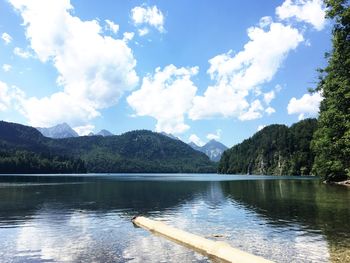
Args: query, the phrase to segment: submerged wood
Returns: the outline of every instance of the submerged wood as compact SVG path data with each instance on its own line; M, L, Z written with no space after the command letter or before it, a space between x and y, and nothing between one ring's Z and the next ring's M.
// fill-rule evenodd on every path
M169 226L164 223L146 218L146 217L139 216L132 219L133 223L138 226L160 235L175 242L190 248L204 255L227 262L244 263L250 263L254 262L261 263L273 262L263 258L244 252L232 247L228 244L224 242L220 241L215 241L207 239L197 235L192 234L188 232Z

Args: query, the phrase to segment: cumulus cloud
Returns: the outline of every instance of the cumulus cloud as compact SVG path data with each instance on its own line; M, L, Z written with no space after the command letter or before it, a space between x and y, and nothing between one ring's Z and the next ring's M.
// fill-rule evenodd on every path
M239 116L239 119L243 121L250 120L252 120L257 119L262 117L262 113L261 113L264 109L259 100L254 100L251 104L249 110L245 112Z
M133 22L136 27L142 27L142 29L138 31L141 36L146 34L149 32L148 27L148 26L156 28L161 33L165 32L164 25L164 18L163 14L157 7L157 6L150 7L146 6L135 6L131 11L131 17Z
M205 137L209 140L219 140L221 137L222 130L221 129L217 129L215 133L210 133Z
M32 55L29 51L26 51L18 47L15 47L13 51L13 52L15 55L25 59L27 59L33 56Z
M150 75L143 78L142 85L140 89L132 93L126 100L135 111L137 116L151 116L157 120L156 129L157 132L175 133L181 133L189 129L188 125L184 123L185 114L192 106L192 102L197 90L197 88L190 78L198 73L198 67L186 68L182 67L178 68L173 65L168 65L162 70L158 67L153 75Z
M285 2L280 6L276 8L276 13L281 20L289 19L290 18L294 18L298 21L302 21L310 24L318 30L322 30L325 25L325 8L322 0L285 0Z
M236 54L230 52L219 55L209 60L210 66L208 73L215 84L208 87L203 96L196 96L194 100L194 105L189 113L189 117L194 120L209 118L216 116L231 117L236 117L243 120L255 119L261 117L262 107L260 101L252 100L252 103L248 103L248 98L252 96L257 87L271 80L279 69L288 53L293 50L303 41L303 37L297 29L278 23L270 23L267 29L260 27L252 27L248 29L248 36L250 40L245 45L243 50Z
M265 112L269 115L270 115L276 112L277 111L273 108L271 107L269 107L265 109Z
M23 24L26 30L26 36L30 43L31 48L42 62L52 62L58 73L57 83L62 87L62 91L43 98L31 98L23 105L25 114L31 125L47 127L53 123L65 121L74 126L85 125L87 121L99 115L99 110L116 104L124 92L133 89L139 81L135 71L136 61L131 50L123 39L116 39L102 34L102 28L97 20L85 21L71 14L73 8L69 0L60 1L48 0L27 1L23 0L9 0L15 9L19 12L23 19Z
M8 33L4 32L5 33L2 33L1 37L4 42L6 45L12 42L12 38Z
M90 134L95 128L95 126L90 124L87 124L87 125L75 127L72 129L75 130L79 135L80 136L85 136Z
M133 39L135 34L132 32L127 32L123 33L123 41L126 42L127 42Z
M4 72L9 72L12 68L12 66L8 64L3 64L2 68Z
M143 29L139 29L138 32L140 36L143 36L149 33L149 29L147 28L141 28Z
M39 98L31 97L24 100L21 105L23 114L31 125L37 127L48 127L56 125L58 123L66 122L72 125L78 124L82 124L101 115L96 109L94 104L88 100L82 101L78 101L72 96L64 92L57 92L48 97Z
M269 105L271 101L275 98L275 94L274 90L272 90L266 93L264 93L264 102L268 105Z
M119 30L119 25L114 23L113 21L106 19L108 20L105 20L107 30L109 30L115 34L117 34Z
M192 106L192 101L196 93L197 89L190 78L198 73L198 67L188 68L178 68L173 65L168 65L162 70L158 67L153 76L150 75L143 78L142 85L140 89L132 93L127 99L128 103L135 111L137 116L151 116L157 120L156 131L170 133L181 133L189 129L188 125L184 123L184 115Z
M8 110L10 108L15 107L15 109L20 102L21 102L24 97L24 94L19 88L15 87L10 87L5 83L1 81L0 82L0 112Z
M199 146L203 146L204 144L204 142L195 134L191 134L189 137L188 141L191 142L192 142Z
M290 100L287 107L288 113L289 114L299 114L298 117L299 120L303 119L306 117L312 117L317 116L319 109L320 104L323 98L321 94L319 93L316 93L312 94L304 94L299 100L294 97Z

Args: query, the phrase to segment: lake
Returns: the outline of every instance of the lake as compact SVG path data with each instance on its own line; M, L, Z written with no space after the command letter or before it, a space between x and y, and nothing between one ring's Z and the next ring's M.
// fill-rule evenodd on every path
M310 178L260 176L199 175L179 174L174 175L154 174L135 174L131 175L111 174L112 175L30 176L0 176L0 262L208 262L209 259L186 248L133 226L130 219L136 215L142 215L165 222L170 225L211 239L225 241L237 248L277 262L343 262L350 261L350 189L345 187L324 185L319 180Z

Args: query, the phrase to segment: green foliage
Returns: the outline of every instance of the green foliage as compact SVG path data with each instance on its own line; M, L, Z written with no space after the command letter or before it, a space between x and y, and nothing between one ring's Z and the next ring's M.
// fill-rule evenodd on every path
M241 174L259 174L282 175L310 175L314 157L310 149L310 144L317 122L315 119L305 119L293 125L289 128L284 125L270 125L258 132L252 137L224 152L219 164L218 173Z
M216 172L216 165L204 154L196 151L186 144L182 142L154 132L144 130L128 132L119 136L110 136L106 137L98 136L91 136L61 139L53 139L44 137L33 128L17 124L13 124L4 122L0 122L0 146L4 155L0 157L0 162L6 162L6 168L11 163L13 168L13 172L21 172L27 169L20 169L7 159L15 160L24 167L34 167L27 170L44 171L48 171L51 166L52 172L58 172L59 168L58 160L68 168L61 173L68 172L111 173L131 172L134 173L150 172L163 173L193 173ZM19 158L20 153L24 152L33 154L33 158L30 158L28 153L25 158ZM5 169L0 166L0 173L4 173ZM47 167L41 164L45 163Z
M8 151L0 150L0 173L5 173L9 174L16 173L34 174L42 173L40 174L53 173L85 173L86 169L83 161L78 159L77 160L70 158L59 156L53 156L38 154L32 152L15 150L15 151L8 150Z
M315 161L313 167L313 173L323 177L327 181L339 181L347 179L350 175L350 33L350 10L348 1L344 0L326 0L325 2L328 9L327 16L335 20L333 31L333 47L331 52L327 54L328 64L325 69L320 70L320 80L317 89L322 92L324 99L321 103L318 124L318 128L314 135L312 143L312 148L315 153Z

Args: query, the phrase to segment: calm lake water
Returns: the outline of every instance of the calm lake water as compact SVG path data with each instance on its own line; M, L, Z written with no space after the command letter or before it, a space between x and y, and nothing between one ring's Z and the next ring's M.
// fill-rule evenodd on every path
M279 262L343 262L350 261L350 189L339 186L328 186L310 178L251 176L183 175L110 175L68 176L0 176L0 262L209 262L207 258L162 238L153 235L142 229L134 227L130 220L135 215L144 215L151 218L164 221L170 225L213 239L225 241L237 248Z

